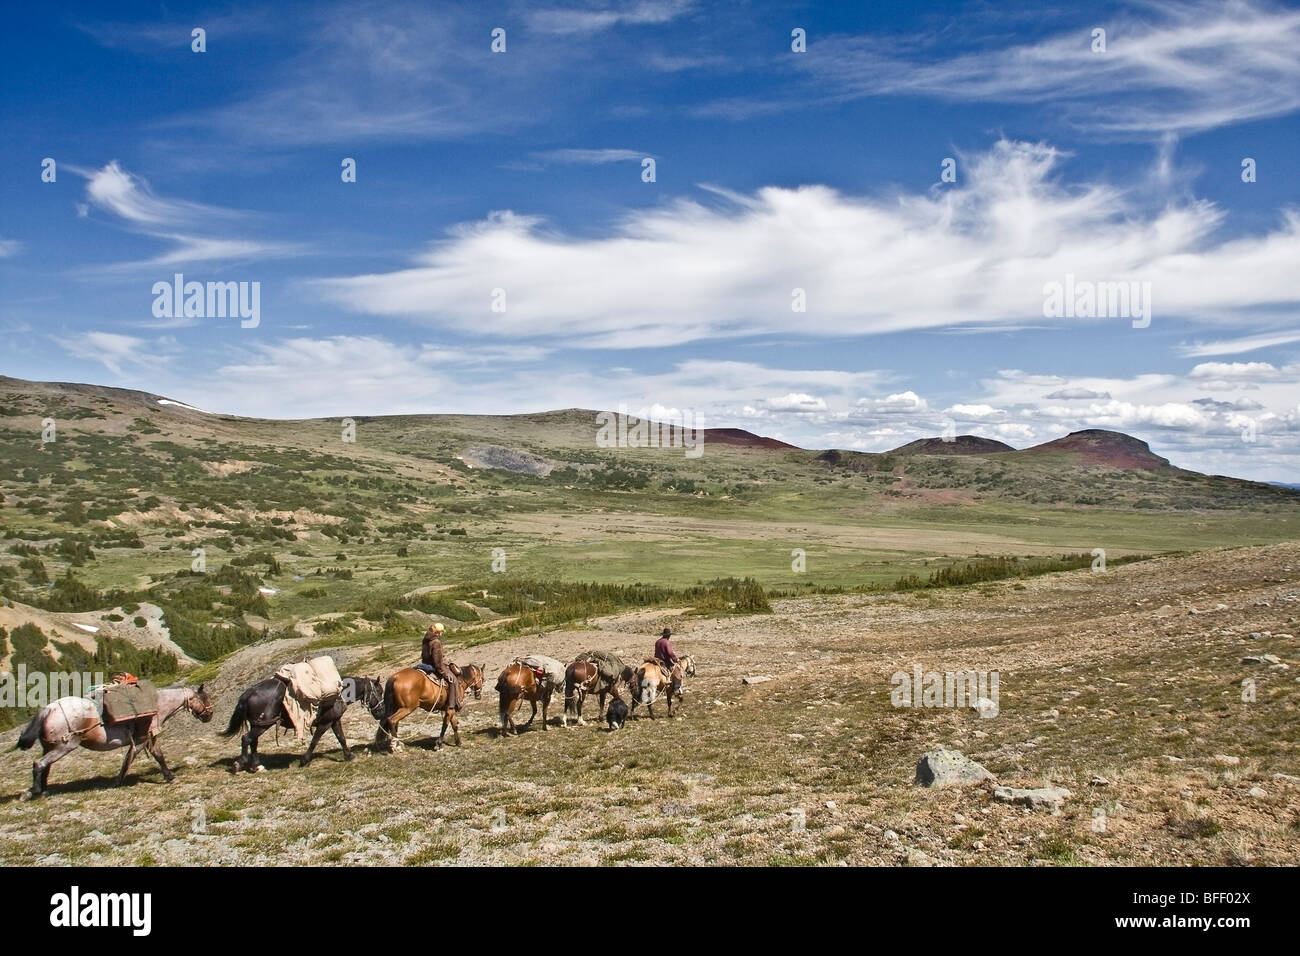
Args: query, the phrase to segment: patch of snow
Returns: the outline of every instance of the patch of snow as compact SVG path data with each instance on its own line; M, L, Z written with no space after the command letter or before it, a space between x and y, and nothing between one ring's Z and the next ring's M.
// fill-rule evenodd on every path
M157 399L159 405L173 405L182 408L199 412L205 414L209 414L206 411L190 405L177 401L165 399Z

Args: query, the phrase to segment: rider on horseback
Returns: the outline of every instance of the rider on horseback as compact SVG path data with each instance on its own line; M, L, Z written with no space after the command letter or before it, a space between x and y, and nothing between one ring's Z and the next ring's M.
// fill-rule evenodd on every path
M445 630L441 623L434 623L429 627L424 636L422 646L421 661L446 681L448 689L448 699L447 706L449 710L459 710L461 705L459 698L459 683L457 677L450 664L445 658L440 638Z
M674 692L680 695L682 678L679 660L671 641L671 631L665 627L655 645L654 657L671 677Z

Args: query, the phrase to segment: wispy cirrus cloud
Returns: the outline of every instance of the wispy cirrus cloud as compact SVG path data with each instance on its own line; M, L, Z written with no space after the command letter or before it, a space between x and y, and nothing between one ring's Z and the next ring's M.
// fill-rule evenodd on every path
M569 148L537 152L531 154L534 159L547 163L590 165L601 165L618 162L633 161L639 162L651 154L628 149L610 148Z
M1257 0L1233 0L1227 3L1203 1L1190 3L1150 3L1137 12L1091 13L1067 30L1035 42L1008 44L985 32L966 36L964 52L950 52L958 39L951 30L944 34L945 49L936 50L932 36L836 35L811 38L807 52L780 64L803 78L785 96L724 98L698 108L697 114L741 119L792 108L885 96L919 96L953 102L1051 104L1053 115L1076 127L1121 136L1143 137L1192 132L1293 113L1300 108L1300 10ZM1106 30L1106 51L1092 50L1092 30Z
M90 331L55 337L55 341L69 354L76 358L100 363L115 374L121 375L128 366L145 367L156 367L165 350L171 343L165 339L152 342L139 337L104 331Z
M1179 354L1190 357L1206 357L1239 354L1252 351L1300 342L1300 329L1292 329L1200 343L1180 345L1176 347Z
M613 3L595 3L530 10L526 17L531 28L540 32L564 36L597 33L620 26L641 26L666 24L691 11L695 6L694 0L631 0L631 2Z
M225 238L202 233L247 226L255 217L244 212L159 196L154 193L145 181L126 170L115 160L95 171L71 166L72 171L87 180L84 217L92 210L106 212L116 226L172 243L173 248L157 257L142 261L119 263L108 268L117 270L182 265L191 263L279 257L298 254L305 248L299 244L246 238Z

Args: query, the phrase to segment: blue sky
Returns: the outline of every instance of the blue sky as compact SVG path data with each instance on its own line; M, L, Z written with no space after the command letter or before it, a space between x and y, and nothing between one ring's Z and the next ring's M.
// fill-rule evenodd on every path
M1056 6L1020 4L817 5L636 0L626 3L74 4L7 11L0 96L0 293L5 375L142 388L216 411L280 418L396 412L515 412L574 406L696 411L708 426L739 426L808 446L881 450L952 427L1025 446L1089 426L1129 431L1186 468L1273 480L1300 481L1300 7L1259 2ZM155 317L153 286L181 272L189 282L260 282L260 322L252 329L229 317ZM1123 316L1044 316L1047 285L1065 278L1149 288L1149 323ZM356 159L357 182L341 182L342 159ZM505 53L491 51L493 29L505 29ZM55 159L56 181L41 181L44 158ZM206 31L206 52L192 51L193 29ZM806 51L792 51L792 30L805 30ZM954 160L955 182L941 181L944 159Z

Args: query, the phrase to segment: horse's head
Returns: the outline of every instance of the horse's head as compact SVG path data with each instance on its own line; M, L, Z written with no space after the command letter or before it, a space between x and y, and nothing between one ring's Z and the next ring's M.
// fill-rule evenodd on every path
M362 679L366 686L364 698L365 705L373 718L377 720L382 720L384 716L384 685L381 678L377 677L373 680Z
M619 680L630 685L633 681L635 677L635 671L633 667L629 666L625 666L619 676Z
M200 684L186 700L185 705L196 718L205 723L210 721L213 715L213 703L206 690L205 684Z
M684 676L694 677L696 674L696 668L694 659L692 655L685 655L679 659L682 666Z
M461 678L467 689L472 692L476 700L481 700L484 683L484 672L485 664L470 663L464 668Z

